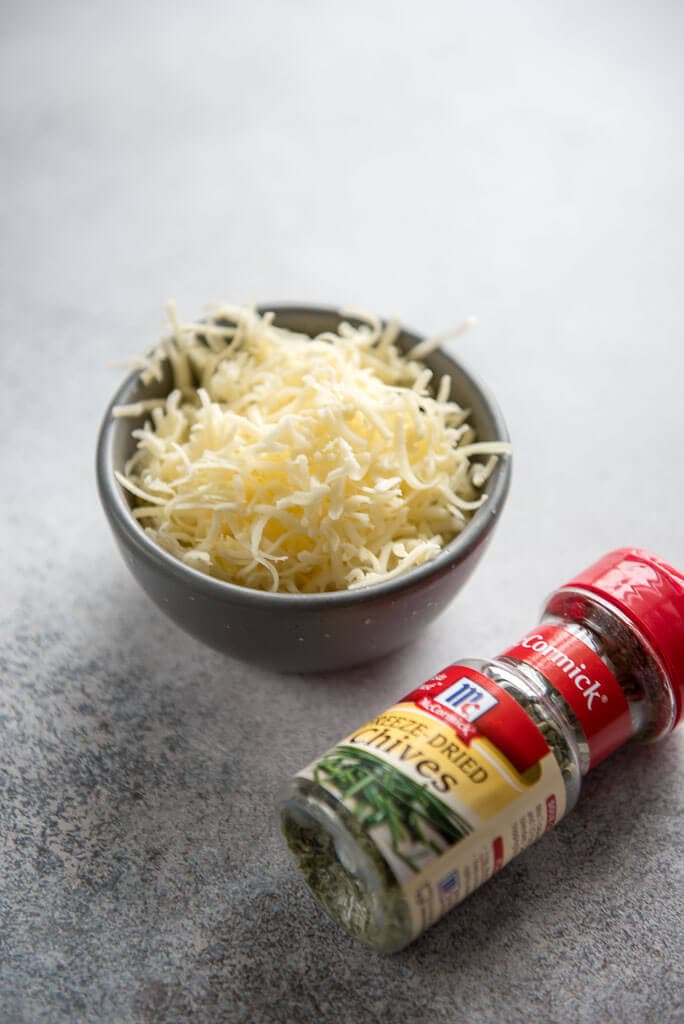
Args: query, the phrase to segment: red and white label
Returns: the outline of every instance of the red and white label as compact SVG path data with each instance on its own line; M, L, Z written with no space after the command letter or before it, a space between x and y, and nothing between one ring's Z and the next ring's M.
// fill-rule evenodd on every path
M616 678L600 657L575 635L562 627L553 625L540 625L526 636L519 644L503 652L504 656L523 662L535 668L561 693L578 718L588 742L591 768L628 740L632 732L628 703Z
M448 667L405 697L432 716L448 723L466 745L479 736L485 736L503 753L521 774L539 761L550 751L541 731L512 696L483 674L468 666L457 664Z

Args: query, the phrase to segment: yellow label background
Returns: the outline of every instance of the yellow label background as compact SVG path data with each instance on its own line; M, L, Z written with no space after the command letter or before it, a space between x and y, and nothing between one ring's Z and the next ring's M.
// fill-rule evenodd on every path
M422 785L428 784L436 796L459 813L465 814L475 826L488 821L529 789L540 777L539 768L522 776L501 752L486 738L480 737L468 744L458 738L453 729L409 703L396 705L347 737L340 745L357 746L366 749ZM452 780L448 792L440 791L434 783L445 776ZM438 766L432 771L428 763Z

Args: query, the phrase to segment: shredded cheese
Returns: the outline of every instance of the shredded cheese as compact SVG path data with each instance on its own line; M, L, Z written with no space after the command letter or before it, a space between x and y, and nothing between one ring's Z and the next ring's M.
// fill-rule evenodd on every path
M252 308L221 306L212 310L206 322L182 323L172 305L168 311L172 329L150 358L136 361L144 383L161 379L165 360L170 364L174 385L167 398L147 400L114 409L115 417L150 417L133 433L138 448L117 479L137 500L132 513L155 543L188 565L219 579L250 588L293 593L317 593L360 587L392 578L433 558L462 528L487 496L481 490L507 443L477 443L465 409L449 399L451 383L445 376L431 393L432 372L414 356L431 352L431 343L422 343L405 358L395 344L400 325L357 312L344 313L356 321L312 339L274 326L272 313L261 316ZM489 458L471 463L472 455Z

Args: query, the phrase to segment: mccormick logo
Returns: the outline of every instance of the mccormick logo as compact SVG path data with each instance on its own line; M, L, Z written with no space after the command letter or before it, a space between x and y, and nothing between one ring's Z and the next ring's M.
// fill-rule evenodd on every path
M521 642L521 647L533 651L547 659L564 673L574 684L586 700L588 710L591 710L595 701L606 704L609 697L600 691L601 683L597 680L593 680L585 674L587 667L585 663L578 663L561 649L547 642L541 634L531 634Z
M498 699L481 687L468 676L462 676L433 699L454 711L469 722L473 722L486 712L498 704Z

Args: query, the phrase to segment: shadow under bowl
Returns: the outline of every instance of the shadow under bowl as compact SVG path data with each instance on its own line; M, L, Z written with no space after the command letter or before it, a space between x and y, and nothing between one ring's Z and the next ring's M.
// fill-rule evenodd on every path
M121 471L136 447L131 432L146 419L113 419L112 407L168 394L171 376L145 387L136 371L118 389L105 414L97 445L97 482L103 507L126 564L146 593L174 622L196 638L235 658L282 672L317 672L334 671L380 657L411 642L445 608L467 581L484 552L501 513L510 484L511 456L500 458L487 485L487 500L465 527L432 561L407 571L397 578L356 590L310 595L273 594L219 581L181 563L151 540L131 514L131 498L116 481L115 470ZM423 359L438 381L444 373L452 377L451 398L472 412L469 419L480 441L508 441L507 429L497 405L480 383L458 362L439 350ZM274 312L276 325L313 336L325 331L335 331L344 318L337 309L280 305L261 307ZM406 352L423 338L404 329L397 342Z

